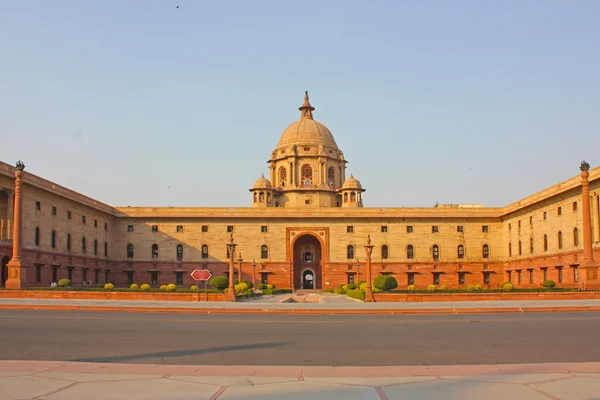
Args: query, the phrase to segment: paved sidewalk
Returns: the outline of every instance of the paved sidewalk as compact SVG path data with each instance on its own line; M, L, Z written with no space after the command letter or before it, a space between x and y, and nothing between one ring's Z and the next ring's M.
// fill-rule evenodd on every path
M151 365L21 361L0 361L0 400L24 399L57 400L107 400L120 399L137 400L188 399L225 400L229 399L248 400L252 399L331 400L443 399L530 400L566 399L573 400L600 399L600 363L535 364L484 366L379 367L255 367Z
M66 299L38 299L0 298L0 309L81 309L101 311L124 311L190 313L263 313L316 314L320 313L375 314L403 313L408 314L423 313L432 314L498 312L581 311L600 311L600 300L523 300L456 302L409 302L387 303L363 303L346 297L329 294L318 294L319 302L287 303L281 302L293 295L264 296L264 298L235 303L223 302L169 301L82 300Z

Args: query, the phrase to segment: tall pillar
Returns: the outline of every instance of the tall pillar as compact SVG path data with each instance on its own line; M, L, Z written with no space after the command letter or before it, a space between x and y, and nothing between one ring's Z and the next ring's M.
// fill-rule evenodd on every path
M367 244L364 246L366 254L366 267L367 271L366 272L367 277L365 292L365 302L375 302L372 291L371 268L371 257L374 246L371 243L370 235L368 235Z
M241 283L243 275L242 274L242 265L243 261L242 254L243 253L239 252L238 263L238 282Z
M580 268L583 273L583 279L581 279L582 288L593 288L600 287L600 280L598 280L598 265L593 259L592 236L589 187L589 172L590 165L583 160L580 167L581 172L582 192L583 222L583 243L584 241L583 257L580 264Z
M593 238L595 242L600 242L600 221L599 198L599 194L594 194L592 198L592 224Z
M6 236L9 240L12 239L13 233L12 229L10 228L14 226L14 191L10 191L8 197L7 220L8 220L6 224L5 225L6 232Z
M229 252L229 280L227 297L228 301L232 302L236 302L236 296L234 284L234 265L235 249L237 245L234 243L233 234L232 232L230 236L230 241L227 245Z
M14 214L13 251L13 255L7 266L8 270L8 278L5 285L6 289L20 289L27 283L26 278L25 269L22 263L22 230L23 226L22 191L22 178L25 165L20 161L16 162L14 199L15 197Z

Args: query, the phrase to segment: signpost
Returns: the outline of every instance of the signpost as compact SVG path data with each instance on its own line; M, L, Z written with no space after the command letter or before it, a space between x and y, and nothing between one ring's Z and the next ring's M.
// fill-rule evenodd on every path
M211 272L207 270L203 270L195 269L195 270L191 272L192 279L196 280L197 287L199 281L204 281L205 296L205 300L207 303L208 299L207 288L207 283L208 281L211 277ZM198 297L199 299L199 294Z

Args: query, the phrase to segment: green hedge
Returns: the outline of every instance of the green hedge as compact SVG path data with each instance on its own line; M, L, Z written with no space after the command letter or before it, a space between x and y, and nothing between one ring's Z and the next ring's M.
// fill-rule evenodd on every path
M94 287L73 287L69 288L53 287L55 288L47 287L29 287L22 290L47 291L57 291L61 292L65 291L74 292L106 292L106 289L102 288ZM116 287L111 291L116 292L131 292L154 293L205 293L205 292L204 289L199 289L199 291L195 291L191 289L187 288L179 288L172 292L166 292L157 288L152 288L146 291L139 289L141 288L133 289L128 287L126 288L118 288ZM206 293L219 293L219 291L215 289L207 289Z
M394 289L398 287L398 285L397 281L393 276L389 275L381 275L374 279L372 286L377 289L381 291L386 291L386 292Z
M273 288L275 289L266 289L262 290L262 294L271 295L280 294L291 293L293 292L292 289L277 289Z
M326 288L328 289L324 289L324 293L334 293L334 289L332 288Z
M519 293L554 292L575 292L579 291L579 288L571 287L559 288L554 288L550 289L544 288L514 288L509 292L514 293ZM470 291L465 288L456 288L452 289L449 289L443 293L503 293L507 291L501 288L493 289L483 289L476 291ZM408 293L431 294L439 294L439 292L434 292L436 293L428 292L426 288L414 289L416 290L398 289L389 291L389 293Z
M347 297L348 297L364 301L365 297L365 292L361 290L347 290L346 293Z
M334 289L334 293L340 295L344 295L346 294L346 290L345 289L337 288L339 289Z

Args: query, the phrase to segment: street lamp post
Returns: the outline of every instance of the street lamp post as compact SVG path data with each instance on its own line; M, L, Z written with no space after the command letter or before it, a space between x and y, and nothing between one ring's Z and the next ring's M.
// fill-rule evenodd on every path
M356 261L357 277L357 283L360 282L360 263L358 257ZM357 288L360 289L360 288L361 287Z
M237 261L238 261L238 283L241 283L242 281L242 263L243 261L242 254L240 251L239 254Z
M375 302L372 291L371 270L371 257L374 246L371 243L370 233L368 236L367 242L364 246L366 254L367 260L366 258L367 273L366 271L367 277L367 282L365 290L365 302Z
M227 297L228 301L236 302L236 298L233 275L234 275L234 263L235 249L237 245L234 243L233 232L230 236L230 241L227 245L229 253L229 283Z
M256 264L254 258L252 264L253 272L252 279L253 287L256 291L255 274Z

